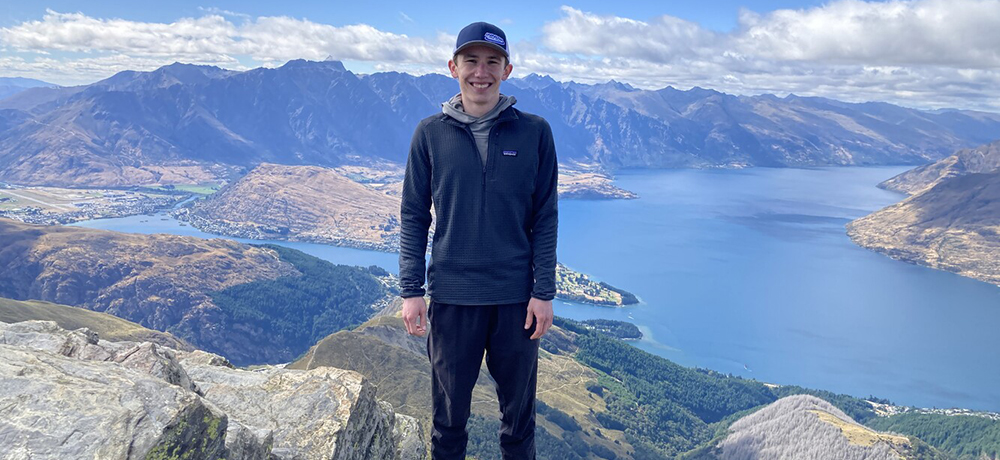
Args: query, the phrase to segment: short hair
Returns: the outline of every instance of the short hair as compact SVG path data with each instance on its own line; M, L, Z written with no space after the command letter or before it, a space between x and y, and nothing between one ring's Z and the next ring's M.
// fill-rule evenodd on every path
M510 62L506 55L501 55L504 61L504 67L505 67L510 64ZM456 63L457 65L458 61L458 56L462 53L455 53L452 58L452 61Z

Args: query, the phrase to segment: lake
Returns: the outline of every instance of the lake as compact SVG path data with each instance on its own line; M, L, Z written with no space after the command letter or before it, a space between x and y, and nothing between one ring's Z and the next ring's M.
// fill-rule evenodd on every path
M630 171L619 172L614 184L640 194L639 200L586 201L564 200L560 203L559 260L569 267L632 292L643 300L640 305L619 309L555 302L556 315L576 319L605 318L629 321L639 325L646 337L634 345L686 366L695 366L778 384L792 384L860 396L876 395L902 405L1000 410L1000 287L948 273L899 262L854 245L845 234L845 223L903 199L902 195L874 188L877 183L909 168L901 167L858 168ZM165 216L136 216L77 223L81 226L142 233L168 233L213 237ZM274 242L338 263L381 266L396 273L397 255L305 243Z

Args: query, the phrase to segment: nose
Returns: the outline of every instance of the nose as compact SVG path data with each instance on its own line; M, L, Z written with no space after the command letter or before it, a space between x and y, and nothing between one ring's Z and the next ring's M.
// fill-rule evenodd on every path
M486 63L481 61L477 63L475 67L474 72L477 77L488 75L488 69Z

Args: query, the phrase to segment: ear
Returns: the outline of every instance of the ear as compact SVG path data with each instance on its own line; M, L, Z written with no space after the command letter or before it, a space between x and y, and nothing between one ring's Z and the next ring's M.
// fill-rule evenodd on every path
M513 68L512 64L508 64L504 70L503 77L502 75L501 81L503 81L507 80L511 73L513 69Z
M452 77L456 79L458 79L459 78L457 66L453 59L448 61L448 66Z

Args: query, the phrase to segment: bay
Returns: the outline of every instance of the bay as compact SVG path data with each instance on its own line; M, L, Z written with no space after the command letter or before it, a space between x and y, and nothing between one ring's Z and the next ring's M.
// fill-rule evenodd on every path
M1000 411L1000 289L989 284L893 260L854 245L845 234L845 223L903 199L902 195L874 188L877 183L907 169L903 167L859 168L629 171L618 172L616 185L640 194L639 200L587 201L565 200L560 203L559 258L567 266L635 293L643 302L620 310L556 301L556 315L576 319L607 318L635 322L646 336L634 345L686 366L700 367L777 384L792 384L860 396L875 395L903 405ZM129 232L180 234L215 238L160 214L90 221L75 225ZM273 241L337 263L379 266L396 273L397 255L315 244Z

